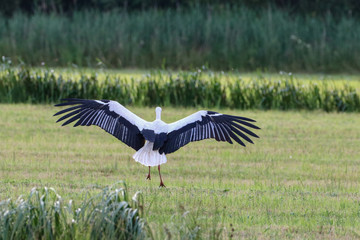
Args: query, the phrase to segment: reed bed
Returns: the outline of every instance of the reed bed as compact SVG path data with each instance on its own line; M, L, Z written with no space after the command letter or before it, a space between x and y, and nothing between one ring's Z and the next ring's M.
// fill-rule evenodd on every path
M3 239L143 239L148 236L152 236L147 224L140 216L142 204L138 197L138 192L130 201L125 183L122 187L115 188L119 183L111 187L104 188L102 192L96 196L85 198L82 203L76 204L71 200L67 202L52 188L32 189L28 196L20 196L15 202L10 199L0 202L0 238Z
M109 67L166 68L191 70L204 64L215 70L229 70L234 69L252 71L259 69L268 71L315 72L360 72L360 66L360 44L360 24L357 18L345 15L335 17L329 13L322 16L300 15L292 14L288 11L270 8L255 10L235 6L214 9L197 7L173 10L152 10L128 12L124 11L113 11L100 13L95 11L74 12L71 16L37 13L30 16L19 13L10 18L0 17L0 53L19 62L23 61L34 66L45 64L51 66L69 66L73 65L93 67L100 63Z
M238 77L229 81L222 80L219 75L212 72L195 71L191 72L180 72L176 74L160 72L153 72L136 79L121 78L115 75L107 75L104 80L99 81L97 74L87 75L78 75L78 79L69 77L65 79L61 74L57 74L52 70L35 71L28 68L21 68L17 70L4 66L0 75L0 103L57 103L63 98L104 99L113 99L125 105L146 106L170 106L215 108L260 109L266 110L273 109L285 110L300 109L312 110L321 109L325 111L360 112L360 96L355 87L345 84L344 86L332 85L326 82L320 83L303 83L296 81L290 76L276 80L265 79L260 76L252 81L245 81Z

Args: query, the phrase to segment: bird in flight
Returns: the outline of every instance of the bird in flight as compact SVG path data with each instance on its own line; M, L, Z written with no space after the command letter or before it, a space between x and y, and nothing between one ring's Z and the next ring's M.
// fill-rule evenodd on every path
M151 179L150 172L150 167L154 166L158 166L160 181L160 187L165 187L160 172L160 165L167 162L166 154L172 153L191 142L212 138L218 141L223 141L232 144L232 139L241 145L245 147L243 140L252 143L254 142L245 134L258 138L258 136L247 128L260 129L260 128L252 124L255 120L243 117L223 114L211 111L202 110L195 113L178 121L168 124L161 120L161 113L162 109L158 106L155 110L156 114L156 119L152 122L145 121L117 102L110 100L92 100L68 98L69 99L62 99L63 102L54 106L71 106L56 113L54 116L65 114L57 120L57 122L66 120L61 126L77 121L73 127L95 125L100 127L136 151L133 157L135 161L149 167L149 172L146 179Z

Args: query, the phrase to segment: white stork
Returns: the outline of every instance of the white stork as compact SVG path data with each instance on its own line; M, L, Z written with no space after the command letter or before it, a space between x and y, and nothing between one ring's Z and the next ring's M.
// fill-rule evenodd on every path
M255 121L248 118L223 114L211 111L199 111L187 117L173 123L167 124L161 120L161 113L162 109L158 106L155 110L156 114L156 119L152 122L146 121L136 115L117 102L108 100L61 99L66 102L54 106L67 106L74 105L58 112L53 116L68 113L57 120L57 122L67 119L61 126L77 121L73 127L95 125L100 127L123 142L137 151L133 156L136 161L144 165L149 167L149 171L147 179L151 179L150 175L150 166L158 166L160 181L160 187L165 187L161 177L160 169L160 165L167 162L166 154L174 152L190 142L213 138L218 141L225 141L232 144L232 139L241 145L246 147L241 138L253 144L253 142L245 133L251 136L258 138L256 134L244 127L245 126L256 129L261 129L250 123Z

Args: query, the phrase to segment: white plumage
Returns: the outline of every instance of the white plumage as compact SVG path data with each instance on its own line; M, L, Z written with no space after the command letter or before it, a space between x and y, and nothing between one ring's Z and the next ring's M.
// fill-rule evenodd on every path
M166 154L174 152L190 142L213 138L218 141L226 141L232 144L232 139L241 145L246 146L241 138L253 144L252 140L245 134L258 138L258 136L244 126L256 129L260 129L249 122L256 122L248 118L228 115L210 111L199 111L187 117L173 123L167 124L161 120L161 107L156 107L156 119L152 122L146 121L136 115L117 102L108 100L62 99L66 102L54 106L72 106L58 112L53 116L67 113L56 121L58 122L67 119L63 124L63 126L75 121L77 121L74 126L86 126L95 125L100 127L137 151L133 156L136 161L144 165L149 167L149 173L146 179L150 179L150 166L158 166L160 178L160 186L164 186L160 172L160 165L167 162Z
M167 162L167 159L164 153L160 154L158 151L154 151L153 148L154 143L147 141L145 141L145 145L136 152L133 156L133 157L135 161L140 163L145 166L153 167L154 166L158 166Z

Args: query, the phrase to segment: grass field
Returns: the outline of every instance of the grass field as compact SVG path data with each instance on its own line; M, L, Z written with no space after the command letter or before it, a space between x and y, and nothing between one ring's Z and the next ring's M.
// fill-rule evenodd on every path
M120 180L126 180L131 194L139 190L144 194L146 217L156 238L163 239L170 236L174 239L179 238L181 232L197 233L202 238L219 236L223 238L280 238L347 239L360 237L360 184L359 180L360 168L360 125L359 114L347 114L299 111L295 112L265 111L248 111L220 110L225 113L250 117L258 120L258 125L263 129L255 132L262 137L246 148L210 140L193 143L168 156L168 163L162 166L162 173L167 189L158 189L159 181L157 171L152 168L152 181L146 181L147 168L133 161L131 156L135 152L97 127L61 127L52 116L57 109L48 105L27 105L1 104L0 110L0 200L17 197L21 194L27 194L33 187L52 186L63 198L75 200L75 204L89 192L93 194L98 193L102 188ZM163 121L170 122L186 116L198 109L184 109L164 108L163 113ZM147 120L152 120L156 117L153 108L133 108L129 109Z

